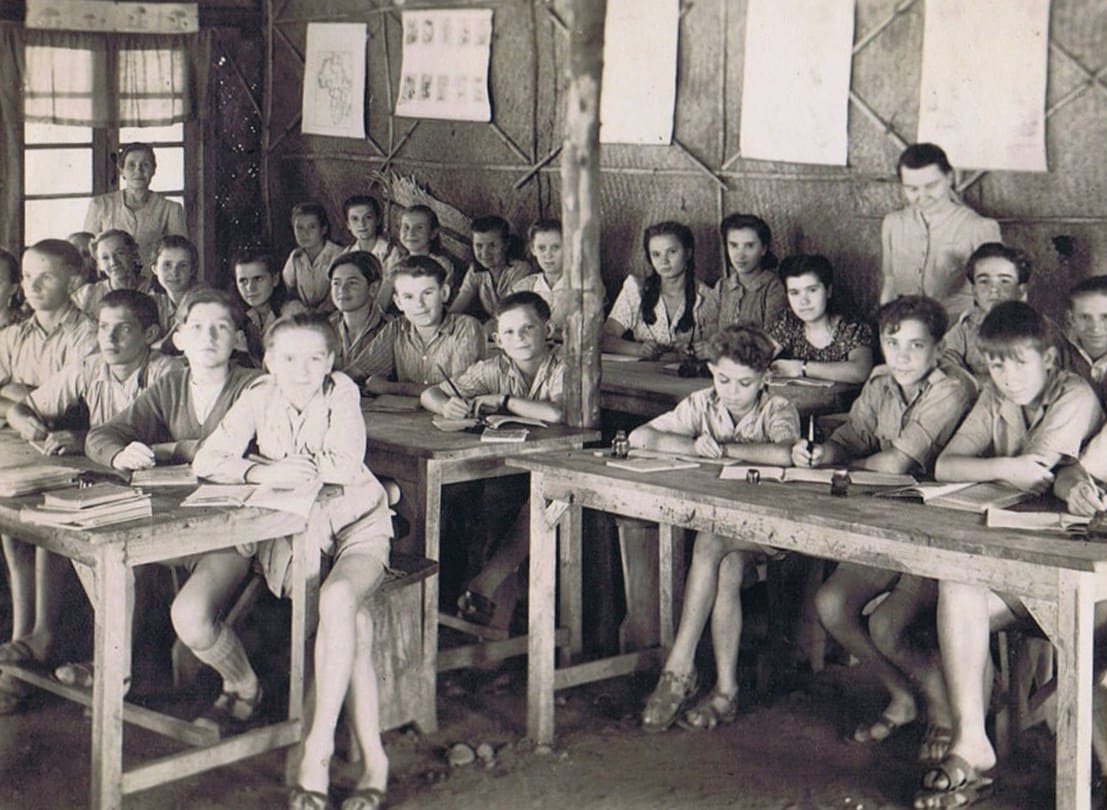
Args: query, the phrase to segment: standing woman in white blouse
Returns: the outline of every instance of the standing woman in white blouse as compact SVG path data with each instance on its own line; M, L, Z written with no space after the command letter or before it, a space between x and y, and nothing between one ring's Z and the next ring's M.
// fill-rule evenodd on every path
M90 202L84 225L85 230L95 234L111 229L119 229L130 233L137 241L144 266L152 267L152 254L157 243L163 236L171 234L187 236L184 207L180 204L167 199L160 194L150 190L150 184L156 170L156 159L152 146L144 143L131 143L120 147L117 160L120 176L120 190L94 197Z

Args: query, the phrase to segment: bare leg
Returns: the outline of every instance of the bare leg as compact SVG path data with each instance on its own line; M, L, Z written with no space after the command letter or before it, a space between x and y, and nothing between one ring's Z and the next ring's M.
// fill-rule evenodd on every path
M321 587L319 599L319 622L315 646L315 698L311 725L304 739L297 781L300 787L311 791L326 792L329 784L329 768L334 749L334 739L338 718L354 675L358 629L357 614L361 603L378 584L383 574L383 567L374 556L351 551L340 556ZM371 768L376 753L371 750L373 741L364 739L359 731L359 740L364 752L367 768ZM370 721L364 716L360 722L366 724Z
M717 669L716 690L723 695L732 696L738 692L737 667L743 619L741 592L745 569L752 556L748 551L735 551L724 556L718 568L718 580L711 618L711 634Z
M387 787L389 762L381 741L378 682L372 658L373 622L371 613L363 601L358 610L356 618L357 638L356 651L346 703L348 714L363 756L364 769L356 784L357 789L376 788L383 792Z
M12 639L21 639L30 634L34 626L35 598L35 547L5 534L0 536L7 567L12 597L13 620Z
M862 610L869 601L887 588L898 575L893 572L879 572L887 575L875 579L873 569L843 562L816 593L816 608L821 621L829 633L849 652L870 669L890 694L890 702L883 711L887 719L900 725L913 721L918 711L911 685L903 673L878 648L863 623ZM875 738L881 740L886 734Z
M469 584L468 590L478 593L495 602L497 592L508 578L516 575L519 568L529 555L529 509L523 508L507 534L502 540L494 555L486 562L479 573Z
M716 601L720 563L728 551L728 540L712 533L700 532L694 542L693 557L686 582L682 612L673 647L663 669L679 675L688 675L694 668L694 655L713 605Z

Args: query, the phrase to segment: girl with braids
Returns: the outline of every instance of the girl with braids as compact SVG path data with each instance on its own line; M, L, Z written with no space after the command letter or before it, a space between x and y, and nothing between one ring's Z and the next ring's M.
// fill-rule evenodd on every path
M666 221L649 226L644 232L643 247L651 272L642 280L633 275L627 277L604 326L603 335L603 351L653 360L670 351L679 351L700 345L716 331L718 319L718 302L715 292L697 280L694 265L694 238L689 227L676 222Z

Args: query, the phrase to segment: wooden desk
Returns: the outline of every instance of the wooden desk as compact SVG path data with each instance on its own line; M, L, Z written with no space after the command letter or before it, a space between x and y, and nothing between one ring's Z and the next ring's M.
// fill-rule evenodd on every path
M1089 808L1092 683L1093 608L1096 601L1107 598L1107 545L985 528L978 519L959 512L856 495L841 499L797 485L720 481L717 470L706 466L674 475L651 476L613 469L588 452L558 452L513 459L508 464L531 472L531 531L528 680L528 735L538 743L552 744L554 736L554 690L632 670L629 656L554 670L556 524L582 506L661 523L661 606L662 646L672 646L671 554L674 525L732 536L751 536L774 546L816 556L985 586L1019 596L1055 645L1058 687L1056 807L1062 810ZM562 576L579 574L571 566L562 566Z
M399 482L414 516L412 535L423 556L435 561L439 560L442 486L522 473L504 466L507 459L556 450L580 448L586 443L600 439L599 431L558 426L532 429L524 443L482 443L479 435L462 432L443 432L434 427L430 412L404 413L376 412L365 402L365 419L368 435L366 462L375 475L391 477ZM439 582L436 575L424 580L424 616L423 639L426 660L434 660L437 654ZM435 708L435 668L428 666L429 673L424 686L428 699L420 702L427 707L426 714L417 723L424 732L433 733L437 727ZM575 548L575 559L579 560L580 520L566 524L566 553ZM579 626L570 636L574 651L579 653L581 634ZM525 640L513 640L499 644L518 647L519 655L526 651ZM438 670L453 668L448 654L439 658ZM579 589L576 593L578 604L571 609L572 615L580 616Z
M679 401L695 391L708 387L712 382L706 378L680 378L674 368L665 368L673 363L635 361L623 362L604 359L602 363L601 396L601 409L652 418L673 408ZM830 387L813 387L793 383L771 385L770 390L791 400L803 416L847 411L860 389L857 384L835 383Z
M94 660L95 678L90 701L86 691L69 688L26 668L5 666L3 670L43 688L92 706L92 756L91 807L97 810L121 808L123 796L299 742L302 731L302 705L308 593L318 593L318 553L309 556L299 534L294 545L292 624L288 719L207 745L210 738L192 724L123 702L124 660L119 651L132 644L126 630L123 601L127 568L302 532L304 520L283 512L243 508L203 510L178 506L185 493L179 489L154 491L152 518L95 530L67 530L27 524L18 519L21 506L42 502L40 495L0 500L0 531L95 568L98 585L95 612ZM197 747L124 771L122 767L123 720L171 735ZM0 431L0 466L14 466L31 461L58 463L35 453L9 429ZM65 459L62 463L93 468L87 460Z

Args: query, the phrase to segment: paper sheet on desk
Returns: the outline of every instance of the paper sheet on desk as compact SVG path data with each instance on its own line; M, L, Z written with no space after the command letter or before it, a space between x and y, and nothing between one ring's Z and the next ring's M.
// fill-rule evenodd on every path
M830 388L834 385L833 381L808 378L781 378L777 379L770 379L768 385L776 387L787 387L791 386L795 387L818 388Z

